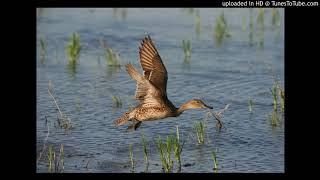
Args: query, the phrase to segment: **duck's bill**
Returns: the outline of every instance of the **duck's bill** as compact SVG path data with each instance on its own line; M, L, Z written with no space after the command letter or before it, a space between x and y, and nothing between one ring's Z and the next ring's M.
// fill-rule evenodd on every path
M214 109L213 108L212 106L207 106L209 105L204 104L205 107L210 109Z

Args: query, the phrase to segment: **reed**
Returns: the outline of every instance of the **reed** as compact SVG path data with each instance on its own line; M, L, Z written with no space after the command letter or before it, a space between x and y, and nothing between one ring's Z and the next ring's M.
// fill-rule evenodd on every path
M280 25L280 14L278 9L276 8L272 8L271 13L272 17L271 19L272 27L275 28L276 28L280 27L281 23Z
M212 158L214 165L213 169L216 170L218 169L218 162L216 156L216 151L212 151Z
M277 111L278 101L278 92L277 94L278 87L276 83L275 83L271 89L270 89L273 99L273 107L274 111Z
M80 36L77 32L73 33L68 44L66 48L67 55L69 60L69 64L75 64L77 63L80 56L80 52L82 47L81 48L80 41Z
M269 115L269 120L272 126L274 127L279 125L280 121L280 119L276 110L273 110L271 115Z
M198 8L196 11L195 23L196 21L195 26L196 24L196 32L197 38L199 38L201 34L201 22L200 11Z
M134 171L135 165L134 159L133 156L132 144L130 144L129 147L129 156L131 165L132 173Z
M222 13L217 17L216 22L214 29L214 35L215 41L218 47L222 44L222 41L226 38L232 37L231 36L228 26L227 21L224 15L224 14L223 10Z
M181 170L181 153L183 148L184 142L182 145L180 142L179 128L180 127L176 126L176 137L172 136L173 140L172 139L173 143L173 148L174 156L178 164L178 172L182 171Z
M47 158L48 160L48 170L51 174L51 172L59 173L57 172L62 172L64 169L64 151L63 144L61 144L59 152L59 156L57 158L56 154L55 149L54 151L53 145L49 145L48 148Z
M249 111L252 112L253 106L253 102L251 98L249 98L249 102L248 103L249 107Z
M42 36L40 39L40 60L41 64L44 64L46 55L47 55L47 44L44 38Z
M115 107L119 108L122 107L122 99L121 101L120 97L116 96L111 96L113 103L114 107Z
M100 37L99 42L101 47L104 51L104 56L108 66L111 67L120 67L120 61L119 61L120 59L118 54L114 52L114 50L107 45L106 41L101 38ZM116 9L118 8L113 8Z
M204 121L197 121L199 122L195 122L193 128L195 132L197 139L198 144L202 144L205 143L205 129L206 127Z
M259 29L259 44L262 49L264 46L264 28L265 30L264 23L264 18L265 12L264 8L259 8L258 11L257 21Z
M284 89L279 86L281 85L278 85L278 90L280 98L280 104L281 110L280 108L281 112L284 112L285 108L285 96Z
M141 139L143 148L144 158L145 164L146 168L145 166L146 171L148 171L149 164L149 160L148 155L149 154L148 151L147 147L147 143L145 139L143 131L142 131L141 135Z
M189 62L190 61L191 53L191 44L190 40L183 40L182 42L182 46L184 53L185 58L185 62Z
M173 166L173 161L171 159L171 153L173 148L172 143L172 138L169 136L167 136L167 138L165 142L162 142L162 140L160 136L159 135L155 142L156 144L156 146L160 156L160 158L164 172L169 173L167 172L172 172Z

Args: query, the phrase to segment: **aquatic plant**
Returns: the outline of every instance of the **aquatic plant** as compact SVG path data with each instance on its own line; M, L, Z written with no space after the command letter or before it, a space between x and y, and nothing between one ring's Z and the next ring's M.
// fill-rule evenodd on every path
M55 97L53 95L51 91L52 91L52 85L50 80L49 83L48 92L52 99L53 99L54 103L56 106L58 112L59 112L57 120L59 127L64 129L66 130L70 130L72 127L71 119L65 114L63 114L57 102Z
M73 64L73 65L77 63L80 55L81 48L82 48L80 44L80 36L77 32L73 33L70 39L69 43L66 48L67 55L69 59L69 64Z
M280 119L276 110L273 110L271 115L269 115L269 120L272 126L274 127L279 125Z
M156 144L156 146L160 156L160 158L164 172L169 173L167 172L172 172L173 166L173 161L171 159L171 153L173 148L172 139L170 136L167 136L166 142L163 143L161 138L159 135L155 142Z
M218 169L218 162L216 156L216 151L212 151L212 158L214 165L213 169L216 170Z
M251 98L249 98L249 103L248 101L249 107L249 111L252 112L253 102Z
M226 19L224 15L224 14L223 10L222 13L217 17L215 26L214 31L214 35L215 41L218 47L221 45L222 41L226 38L231 37Z
M277 94L278 87L276 83L275 83L271 89L270 89L273 99L273 107L274 111L277 111L277 107L278 103L277 104L278 100L278 92Z
M272 27L275 28L281 27L280 26L280 14L278 9L277 8L273 8L271 9L272 19L271 17Z
M120 98L121 97L115 96L111 96L114 106L118 108L121 107L122 107L122 102Z
M259 29L259 44L261 48L264 46L264 11L265 13L264 8L259 8L258 11L257 21Z
M50 145L49 144L47 157L48 161L48 171L51 172L52 172L53 168L53 166L55 158L55 153L52 145Z
M285 106L285 98L284 89L279 86L281 85L278 85L278 90L280 98L280 102L281 112L284 112Z
M254 34L254 26L253 13L253 9L251 8L249 8L249 15L250 13L249 17L250 15L249 20L249 31L250 29L249 34L249 45L252 46L253 44L253 42L254 38L253 40Z
M120 59L118 54L114 52L114 50L112 48L108 47L107 43L101 38L99 39L100 45L104 51L104 56L109 67L116 67L120 67L120 61L119 61ZM110 69L112 70L114 68ZM116 9L118 8L113 8Z
M242 31L246 31L247 26L246 23L246 18L244 15L242 18Z
M191 44L190 40L183 40L182 43L182 47L184 51L185 61L185 62L189 62L191 55Z
M62 172L64 169L64 151L63 144L61 144L59 152L59 156L57 157L56 158L56 153L53 147L53 145L49 145L48 150L47 156L48 162L48 171L51 172Z
M200 11L198 8L196 11L195 23L196 21L195 26L196 24L196 32L197 38L199 38L201 33L201 24Z
M195 132L197 139L198 144L202 144L205 143L205 129L206 127L203 121L197 121L199 122L195 122L193 128L195 131Z
M142 131L141 135L141 139L143 147L144 159L146 167L146 169L145 167L146 171L148 171L149 161L148 154L147 143L145 139L143 131Z
M44 38L42 36L40 39L40 60L41 64L44 64L45 59L47 52L47 44Z
M130 144L129 147L129 156L131 164L132 171L134 171L135 166L133 165L135 164L134 161L132 148L132 144Z
M174 156L178 164L178 172L182 171L181 170L181 153L183 148L184 142L182 145L180 142L179 128L180 127L176 126L176 136L170 136L174 139L172 139L173 144L173 148Z

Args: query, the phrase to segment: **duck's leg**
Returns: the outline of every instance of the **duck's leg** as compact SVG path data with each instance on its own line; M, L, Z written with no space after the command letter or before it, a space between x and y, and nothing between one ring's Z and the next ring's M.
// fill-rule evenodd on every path
M126 132L134 131L141 126L142 121L139 121L133 120L133 123L129 126L128 127L126 130Z

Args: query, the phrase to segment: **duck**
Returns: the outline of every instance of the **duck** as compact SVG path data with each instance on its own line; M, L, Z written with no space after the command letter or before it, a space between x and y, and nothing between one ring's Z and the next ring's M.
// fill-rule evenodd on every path
M213 109L213 107L206 104L200 99L192 99L183 104L177 108L168 98L167 93L167 89L168 73L164 64L157 49L150 36L151 35L147 35L142 41L139 47L139 54L140 64L143 70L143 74L139 73L139 71L130 63L126 64L125 68L127 72L132 79L136 81L135 99L139 101L139 105L132 109L126 112L120 117L113 122L117 126L124 125L130 121L133 123L126 129L128 130L132 129L135 130L140 127L142 122L163 119L170 117L177 117L181 115L184 111L194 109L205 109L203 108Z

